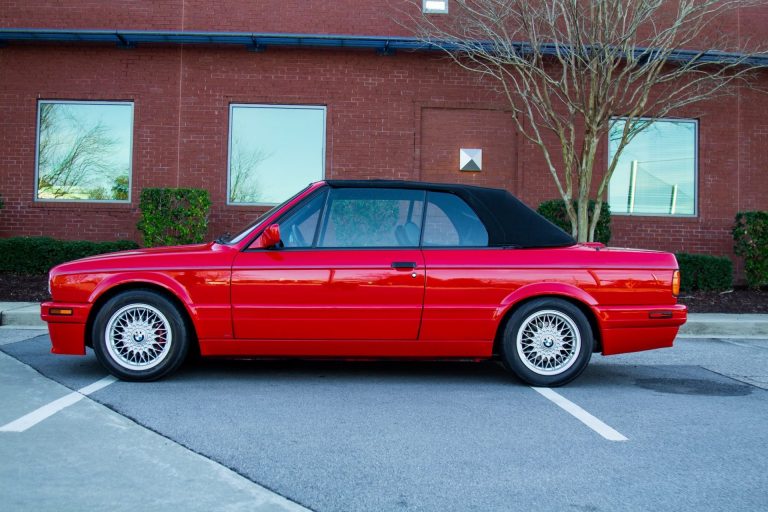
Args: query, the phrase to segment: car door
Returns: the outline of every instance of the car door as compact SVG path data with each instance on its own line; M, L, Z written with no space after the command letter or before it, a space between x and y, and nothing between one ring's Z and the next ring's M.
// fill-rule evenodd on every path
M492 342L498 322L497 314L500 301L508 293L506 276L510 273L500 263L507 251L488 247L489 238L488 231L475 212L464 200L453 194L428 191L422 242L423 252L428 270L420 340L427 342L439 340L446 342L465 340Z
M419 242L425 193L421 191L377 188L340 188L324 187L278 220L284 247L269 249L258 248L258 242L237 255L232 270L232 301L235 338L258 340L417 340L419 332L425 285L425 269Z

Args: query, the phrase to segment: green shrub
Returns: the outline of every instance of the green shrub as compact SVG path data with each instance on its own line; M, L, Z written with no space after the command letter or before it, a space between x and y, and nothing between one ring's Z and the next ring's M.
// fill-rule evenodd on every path
M145 246L149 247L167 245L178 245L202 242L205 238L207 231L208 213L211 202L207 191L199 189L171 188L147 188L142 190L139 207L141 215L137 228L142 232Z
M123 240L107 242L73 241L57 240L46 237L14 237L12 238L0 239L0 271L12 272L23 274L39 274L46 273L52 267L60 263L98 254L133 249L139 246L133 241Z
M737 212L733 229L734 247L735 254L745 258L745 272L748 285L755 288L768 285L768 211Z
M538 207L537 212L549 220L568 233L571 233L571 224L567 214L565 203L562 199L543 201ZM610 241L611 235L610 223L611 219L610 209L608 203L602 203L600 215L595 232L595 241L606 244ZM595 200L589 200L588 210L590 217L594 210ZM578 206L578 201L573 201L574 209Z
M730 289L733 283L733 264L729 258L706 255L681 253L676 253L681 275L681 291L687 292L699 290L706 291L724 291Z

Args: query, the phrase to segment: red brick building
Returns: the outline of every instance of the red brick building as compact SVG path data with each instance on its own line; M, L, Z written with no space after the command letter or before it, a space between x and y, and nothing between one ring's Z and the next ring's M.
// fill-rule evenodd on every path
M399 2L337 0L332 2L219 0L128 0L124 2L31 0L0 0L0 195L6 204L0 212L0 236L33 235L89 239L137 238L138 200L141 188L164 186L203 187L211 192L210 234L235 230L294 189L320 178L380 178L473 183L507 188L532 206L558 195L538 150L517 134L505 102L490 83L457 68L440 53L407 50L411 33L397 22ZM768 95L740 88L734 96L691 107L666 126L670 131L645 141L612 191L614 245L732 256L731 224L737 210L768 209ZM768 40L768 5L735 12L723 25L744 40ZM460 171L460 149L482 149L481 171ZM669 149L669 158L644 157L666 141L683 141ZM65 163L80 160L73 178L61 178ZM76 142L86 149L74 158L71 153ZM768 72L759 84L768 88ZM323 39L316 34L344 34ZM607 160L608 143L600 152Z

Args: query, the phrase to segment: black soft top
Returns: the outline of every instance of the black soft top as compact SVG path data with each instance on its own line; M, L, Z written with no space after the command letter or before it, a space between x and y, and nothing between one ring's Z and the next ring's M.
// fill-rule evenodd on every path
M489 245L497 247L512 246L524 248L569 246L577 243L570 235L543 217L505 190L466 185L387 180L325 180L329 186L335 188L401 188L451 193L463 199L476 213L487 229L489 237Z

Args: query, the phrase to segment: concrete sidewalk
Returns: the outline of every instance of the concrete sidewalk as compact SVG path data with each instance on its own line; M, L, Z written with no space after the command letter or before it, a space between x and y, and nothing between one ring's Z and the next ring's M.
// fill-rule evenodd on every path
M688 321L680 330L679 337L700 337L704 338L721 337L748 338L768 338L768 314L706 314L695 313L689 314ZM45 328L46 324L40 318L40 304L31 302L0 302L0 325L18 328Z
M679 336L686 337L700 337L704 338L723 337L754 338L768 338L768 314L743 314L693 313L688 315L688 321L680 329Z
M71 401L65 408L57 409L56 402L78 394L4 352L0 352L0 465L0 499L7 511L75 511L92 510L129 511L153 509L160 510L255 512L311 512L305 508L160 434L154 432L88 397ZM7 331L37 336L32 330L17 331L9 326L6 332L0 330L0 344L7 339ZM48 413L45 408L53 408L56 413ZM23 417L27 423L18 423Z
M48 325L40 319L40 303L32 302L0 302L0 326L12 326L18 328L25 328L29 327L40 328L44 328Z

